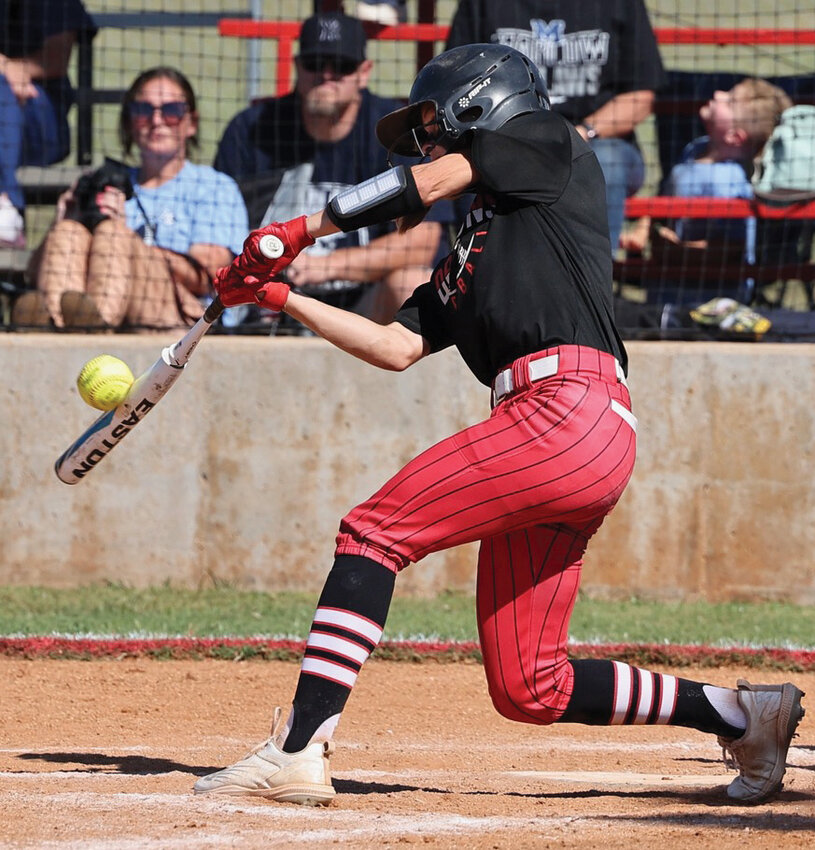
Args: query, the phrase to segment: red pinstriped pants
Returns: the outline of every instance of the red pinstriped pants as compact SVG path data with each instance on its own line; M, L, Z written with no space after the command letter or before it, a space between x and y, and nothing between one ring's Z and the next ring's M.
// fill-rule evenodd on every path
M431 552L480 539L477 586L477 613L483 658L490 694L498 711L509 718L530 723L553 723L565 710L572 688L572 670L567 658L568 625L578 590L583 553L589 540L619 498L630 477L635 459L636 421L630 412L630 398L613 356L582 346L559 346L519 359L512 364L514 391L498 402L489 418L438 443L410 462L374 495L351 511L341 522L335 554L363 555L397 572ZM557 353L557 373L533 383L529 376L529 363Z

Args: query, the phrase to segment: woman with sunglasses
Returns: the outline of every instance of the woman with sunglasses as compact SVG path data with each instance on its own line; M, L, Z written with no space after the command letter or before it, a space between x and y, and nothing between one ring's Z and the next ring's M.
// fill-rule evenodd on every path
M170 67L156 67L141 73L126 92L120 113L119 136L126 157L136 147L140 163L125 170L123 181L104 178L110 167L90 176L90 186L80 183L60 197L54 223L32 259L31 274L39 290L21 297L14 318L27 319L26 324L89 329L118 328L163 330L189 326L204 312L202 300L210 296L213 273L237 254L249 227L245 205L235 181L208 166L191 163L188 156L197 143L198 117L195 94L185 75Z

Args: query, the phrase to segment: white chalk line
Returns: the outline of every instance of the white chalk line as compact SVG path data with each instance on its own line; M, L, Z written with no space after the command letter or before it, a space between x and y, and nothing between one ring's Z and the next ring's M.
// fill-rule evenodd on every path
M536 748L540 748L542 757L548 757L561 751L586 752L608 751L612 752L623 751L627 752L661 750L698 751L711 741L704 738L699 738L666 742L586 741L561 738L530 737L530 739L511 743L499 743L469 739L465 743L468 752L519 752L527 755ZM222 737L211 737L209 745L185 746L184 752L210 752L214 749L229 748L249 752L261 739ZM111 755L118 753L135 753L149 757L160 757L167 750L143 745L124 746L117 743L108 747L90 746L71 750L77 752ZM443 741L426 739L410 741L409 748L413 751L429 751L436 755L445 750L458 753L461 748L447 739ZM337 750L370 750L372 742L345 741L339 736L336 741ZM33 747L0 748L0 754L37 753L53 752L54 747ZM399 739L389 737L380 743L385 750L394 743L403 744ZM60 752L72 752L62 748Z
M95 794L91 792L47 794L44 800L63 811L80 810L90 820L96 811L107 813L126 807L139 810L142 823L149 824L154 810L162 823L179 816L194 822L196 817L211 816L218 818L224 829L216 834L210 824L196 826L194 836L161 836L161 850L182 850L187 847L223 847L225 839L239 829L242 841L249 837L248 833L263 831L263 847L307 846L316 842L351 844L396 836L461 836L522 830L528 835L561 834L582 824L598 826L595 818L582 818L574 816L540 817L475 816L424 811L401 813L365 812L357 809L307 808L243 799L239 802L189 795L155 794ZM142 850L149 841L149 830L145 829L140 837L122 837L115 839L96 839L91 836L36 844L37 848L58 848L62 850Z
M585 784L605 786L640 786L679 787L696 786L713 787L729 781L734 777L733 773L718 775L707 774L699 775L676 775L640 773L617 771L508 771L505 775L534 780L572 784Z
M0 778L57 777L91 777L162 776L171 771L157 771L153 773L125 773L113 763L70 770L35 771L0 770ZM559 741L538 757L538 761L550 761L562 752L609 753L625 753L654 751L656 745L606 742L590 743L571 741ZM119 755L135 753L147 759L154 758L159 759L178 758L177 754L169 755L167 750L141 746L125 747L117 745L111 748L89 747L73 751L59 750L64 758L75 752L78 757L76 764L82 765L81 755L89 753L100 753L113 760ZM672 758L684 757L690 753L701 759L719 760L721 749L705 746L705 742L696 743L673 742L660 744L658 750L662 761L668 769ZM448 771L419 768L414 770L386 771L361 770L332 772L338 778L382 777L409 778L450 775L461 777L461 769ZM577 775L580 771L565 770L556 772L526 770L479 772L481 776L510 774L546 777ZM788 751L787 763L790 767L811 766L811 756L806 748L793 744ZM0 755L42 755L47 757L54 748L0 748ZM535 763L535 756L530 754L530 746L507 747L502 745L482 748L481 752L488 751L505 753L521 751L530 765ZM434 747L411 744L409 751L432 751L436 760L441 751ZM620 776L656 776L671 775L667 768L664 774L640 774L624 771L619 772ZM211 751L211 747L185 747L184 753ZM341 747L351 750L362 749L362 745L350 744ZM236 750L241 749L249 751L244 741ZM468 744L468 750L473 753L477 750ZM185 772L181 765L178 771L171 772ZM404 758L404 750L398 757Z
M548 741L522 742L508 744L483 743L467 740L466 745L468 753L522 753L528 760L556 758L560 753L635 753L659 751L661 756L668 753L696 755L701 758L719 757L722 749L705 736L696 740L666 742L586 741L560 739ZM181 750L143 746L123 746L117 743L108 747L85 747L68 750L63 747L57 747L62 754L101 754L113 759L119 754L135 754L148 758L166 759L177 756ZM224 738L211 745L184 746L183 753L211 753L215 749L222 750L233 749L236 759L252 750L258 740ZM407 752L432 752L436 760L446 749L454 754L460 753L461 748L439 742L410 741ZM28 747L0 748L0 755L47 755L55 751L55 747ZM377 749L372 743L348 742L337 740L336 745L338 754L341 750L355 751ZM805 755L804 748L792 743L787 761L793 763ZM391 746L390 740L382 743L379 752L386 752ZM405 749L400 749L400 757L404 757ZM534 749L539 747L539 754L535 756Z
M667 784L680 785L717 784L734 775L722 769L721 775L705 774L648 773L625 771L595 771L573 770L547 771L527 770L479 771L479 776L485 787L493 783L506 784L507 779L580 784L654 785L663 786ZM333 772L333 778L340 781L369 782L400 784L407 782L417 785L418 789L435 785L460 786L463 782L471 789L472 783L462 770L413 769L393 771L383 770L353 769ZM95 781L101 783L111 780L147 780L170 775L169 773L129 774L113 769L100 771L66 770L41 772L19 771L0 771L0 779L10 779L42 783L55 780ZM190 786L195 781L191 775Z

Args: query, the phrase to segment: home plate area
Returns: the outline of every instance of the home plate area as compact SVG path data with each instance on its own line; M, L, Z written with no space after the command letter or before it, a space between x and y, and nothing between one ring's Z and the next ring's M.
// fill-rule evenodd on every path
M726 805L725 788L735 774L725 768L714 736L665 727L608 728L559 725L544 728L511 723L498 716L489 702L480 665L473 663L411 663L370 660L338 727L332 770L337 797L328 808L306 808L249 797L193 796L194 780L241 757L268 734L274 705L288 705L299 669L295 662L157 661L70 661L1 659L3 734L0 740L0 848L58 848L62 850L139 850L145 847L180 848L400 847L413 844L437 848L628 848L632 846L688 848L810 847L815 824L815 729L808 713L790 750L784 788L773 802L749 808ZM764 670L684 668L667 672L724 685L743 677L775 683L791 678L804 690L815 694L815 675Z

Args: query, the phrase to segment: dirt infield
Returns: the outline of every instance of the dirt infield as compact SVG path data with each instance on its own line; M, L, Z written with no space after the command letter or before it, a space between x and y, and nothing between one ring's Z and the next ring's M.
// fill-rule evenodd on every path
M366 666L338 730L337 751L332 760L337 799L328 809L310 809L252 799L193 797L190 789L196 777L233 761L266 735L273 705L290 700L298 670L297 663L201 661L68 661L0 659L0 848L48 848L94 850L327 847L386 848L416 845L437 848L661 848L809 848L815 833L815 707L804 719L789 755L785 789L774 803L748 809L723 805L724 787L731 777L724 768L714 739L689 730L657 728L528 727L504 721L492 711L479 664L395 663L373 659ZM682 670L677 675L730 685L740 676L772 683L790 678L815 697L815 674L783 674L742 669Z

